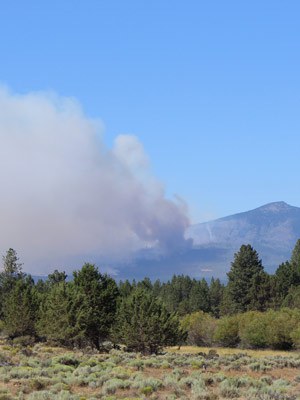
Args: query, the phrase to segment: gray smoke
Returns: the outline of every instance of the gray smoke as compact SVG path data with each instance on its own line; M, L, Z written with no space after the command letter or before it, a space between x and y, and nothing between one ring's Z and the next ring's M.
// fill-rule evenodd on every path
M24 268L34 273L50 272L54 266L70 264L77 259L121 260L139 249L146 247L156 247L164 251L185 247L184 232L189 223L185 204L178 199L172 201L165 198L163 186L151 174L148 160L141 144L136 137L129 135L118 135L112 149L106 148L101 139L102 128L101 122L87 118L75 100L42 93L15 95L2 88L0 92L0 181L1 185L0 208L0 249L2 254L10 247L15 248L25 264Z

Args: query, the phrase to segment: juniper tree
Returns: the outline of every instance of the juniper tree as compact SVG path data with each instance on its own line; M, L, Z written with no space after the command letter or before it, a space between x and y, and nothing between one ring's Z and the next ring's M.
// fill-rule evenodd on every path
M152 295L149 291L142 288L137 288L129 297L123 299L119 307L117 315L117 321L113 328L113 332L114 340L122 344L126 345L128 350L141 352L145 354L157 353L165 346L179 344L186 338L185 333L180 327L179 320L176 314L168 312L165 306Z
M4 328L9 337L13 338L26 335L35 336L35 325L37 306L38 306L34 288L34 280L29 276L19 279L18 279L4 301L3 312Z
M74 322L76 337L81 344L89 344L99 349L101 343L108 338L111 326L114 321L116 310L117 299L119 292L116 284L114 280L108 276L99 272L95 265L86 263L80 270L73 273L74 279L71 286L72 290L72 303L71 314Z
M62 345L69 345L73 343L74 337L75 325L72 319L71 309L72 305L72 299L69 285L64 282L59 282L51 286L51 287L46 294L41 302L38 314L37 331L40 337L56 342Z

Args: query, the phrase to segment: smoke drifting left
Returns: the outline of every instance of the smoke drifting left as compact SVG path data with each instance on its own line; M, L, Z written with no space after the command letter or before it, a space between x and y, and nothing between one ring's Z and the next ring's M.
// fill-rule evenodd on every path
M0 208L0 249L3 254L9 247L15 248L24 262L24 269L34 273L47 273L57 266L75 268L74 262L89 261L88 257L109 260L121 260L144 246L157 246L163 251L169 252L187 245L183 234L189 223L185 205L179 200L166 199L162 184L150 173L149 162L141 144L136 137L129 135L118 135L112 149L106 148L101 139L101 122L86 118L76 100L43 93L30 93L26 95L16 95L3 88L0 92L0 181L1 185Z

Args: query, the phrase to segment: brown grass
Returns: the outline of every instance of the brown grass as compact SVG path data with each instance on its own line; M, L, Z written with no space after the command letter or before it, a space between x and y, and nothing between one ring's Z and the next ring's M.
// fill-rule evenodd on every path
M235 348L210 347L185 346L181 346L179 350L177 345L174 347L170 347L165 350L171 353L186 354L197 354L201 352L208 353L210 349L216 351L219 355L223 356L242 353L246 354L252 357L259 358L267 357L272 356L288 356L286 357L294 356L296 357L300 355L300 351L282 351L266 349L260 350L243 349Z
M300 392L300 383L296 382L295 378L300 376L300 371L296 368L284 368L280 369L276 368L266 372L250 370L247 365L242 365L240 370L228 369L222 365L213 369L212 367L205 371L200 368L197 371L192 365L182 367L184 370L184 376L188 376L193 373L203 377L206 380L211 377L220 372L228 378L247 376L257 380L268 374L273 380L280 379L285 379L293 384L289 390L297 396ZM300 352L290 352L266 350L248 350L238 349L183 346L178 351L178 347L172 347L167 349L168 352L178 354L196 354L202 352L207 354L211 349L215 350L219 355L223 356L243 353L255 358L260 358L272 356L281 356L294 357L299 356ZM50 347L41 345L35 348L35 358L37 355L41 359L69 353L74 354L74 351L70 351L63 348ZM141 371L145 378L154 378L163 380L164 376L172 374L172 368L151 367L145 366ZM24 379L13 379L7 383L0 381L0 392L7 390L13 398L18 398L18 392L22 384L26 383ZM93 388L86 386L79 386L73 385L70 389L71 393L76 394L87 399L100 394L102 388ZM143 399L140 389L118 389L114 395L116 399L130 398ZM155 398L159 400L169 399L175 388L167 387L158 390L155 394ZM11 358L18 364L18 360L19 354L14 352L14 348L5 349L6 345L0 344L0 353L13 354ZM218 394L218 384L215 383L206 388L209 392ZM97 359L111 357L108 355L103 355L95 354L91 356ZM188 387L184 388L186 397L191 397L191 389ZM84 357L84 353L80 351L76 351L76 358ZM129 370L136 371L136 367L129 367ZM26 393L25 399L28 397ZM243 399L243 396L238 399Z

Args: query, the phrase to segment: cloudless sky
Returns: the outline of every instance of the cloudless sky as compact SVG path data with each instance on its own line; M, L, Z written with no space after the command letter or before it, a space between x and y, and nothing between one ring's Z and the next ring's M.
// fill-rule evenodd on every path
M0 19L0 82L16 93L51 90L62 96L76 97L87 116L101 119L105 127L104 140L109 147L117 135L123 133L134 134L140 139L151 161L153 172L164 183L168 197L178 194L187 201L193 222L220 217L254 208L269 202L282 200L300 207L299 163L300 143L300 7L299 1L254 0L250 1L150 0L82 0L20 1L1 2Z

